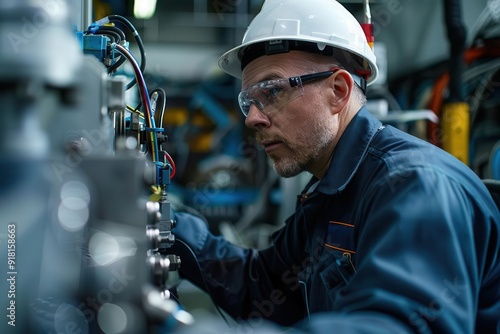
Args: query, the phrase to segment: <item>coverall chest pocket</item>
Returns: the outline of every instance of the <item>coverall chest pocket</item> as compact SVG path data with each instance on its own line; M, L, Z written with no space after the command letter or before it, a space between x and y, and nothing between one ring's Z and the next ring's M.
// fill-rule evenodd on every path
M352 261L351 253L344 253L334 259L320 274L321 279L331 302L335 301L338 290L347 285L351 278L355 273L356 271Z

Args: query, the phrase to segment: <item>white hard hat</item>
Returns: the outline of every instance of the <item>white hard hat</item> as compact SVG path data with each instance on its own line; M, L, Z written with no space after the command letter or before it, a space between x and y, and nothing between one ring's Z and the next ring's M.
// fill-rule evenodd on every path
M220 58L218 64L221 69L234 77L241 78L242 69L251 61L260 56L298 50L314 52L333 56L347 70L352 74L364 78L367 84L373 83L378 75L375 56L359 23L350 12L335 0L266 0L259 14L255 17L246 30L241 44L223 54Z

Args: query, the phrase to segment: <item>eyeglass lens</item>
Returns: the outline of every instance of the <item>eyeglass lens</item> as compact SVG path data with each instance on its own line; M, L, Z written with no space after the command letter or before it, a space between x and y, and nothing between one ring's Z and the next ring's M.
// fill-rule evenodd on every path
M293 87L289 84L289 79L279 79L277 80L272 80L261 82L242 91L240 93L238 97L238 101L241 109L245 117L247 117L250 110L251 104L254 104L259 110L269 112L279 109L289 102L303 94L303 88L301 83Z

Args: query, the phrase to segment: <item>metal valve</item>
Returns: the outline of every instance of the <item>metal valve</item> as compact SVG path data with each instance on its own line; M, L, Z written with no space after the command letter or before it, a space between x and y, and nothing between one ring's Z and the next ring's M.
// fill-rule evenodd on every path
M146 230L146 236L150 244L150 248L155 250L159 249L170 248L174 244L175 240L175 235L172 234L171 231L163 231L158 227L148 226Z
M180 267L181 261L179 256L171 254L164 256L158 253L150 253L148 256L148 264L150 268L151 276L154 283L158 286L163 286L167 280L169 271L177 271Z
M163 286L166 281L167 281L168 277L168 273L170 270L170 260L166 257L162 256L159 254L148 255L148 264L150 268L150 271L153 282L156 286Z
M179 256L173 254L169 254L167 255L166 255L170 262L169 271L178 271L181 265L181 260Z

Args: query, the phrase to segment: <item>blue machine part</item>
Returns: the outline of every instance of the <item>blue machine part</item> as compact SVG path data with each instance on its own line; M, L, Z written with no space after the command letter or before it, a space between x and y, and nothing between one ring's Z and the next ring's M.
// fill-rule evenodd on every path
M76 38L81 50L85 49L84 48L83 45L83 41L84 33L81 31L75 31L75 34Z
M156 181L156 185L159 185L163 186L168 185L170 184L171 166L168 164L157 163L156 166L156 174L157 176Z
M94 35L90 34L86 35L81 31L76 31L75 34L77 40L84 54L94 55L99 61L104 62L105 59L110 59L110 65L116 62L116 56L115 52L112 48L108 48L111 41L109 38L103 35ZM129 49L129 41L122 41L121 45L122 45L127 49Z
M106 36L100 35L84 35L83 38L83 50L85 54L91 54L97 57L101 62L104 61L104 58L107 58L107 44L110 40Z
M219 94L226 94L226 96L232 96L233 92L214 83L213 86L209 83L205 83L196 90L188 106L190 111L200 108L210 119L215 125L214 135L219 140L215 140L216 145L220 145L220 150L224 153L234 157L241 156L238 150L242 137L242 128L241 123L236 123L230 116L226 108L220 103L212 90L217 89ZM218 150L215 146L213 150Z

